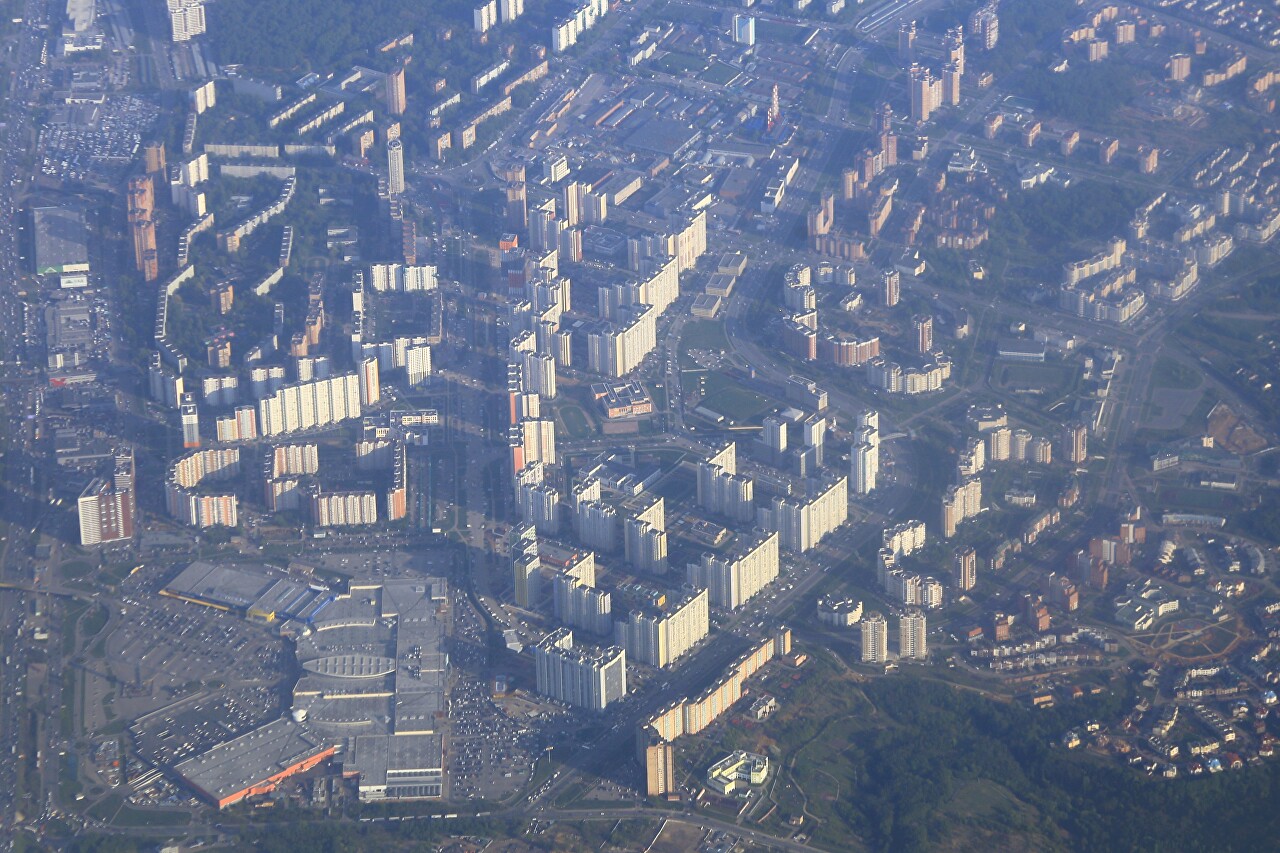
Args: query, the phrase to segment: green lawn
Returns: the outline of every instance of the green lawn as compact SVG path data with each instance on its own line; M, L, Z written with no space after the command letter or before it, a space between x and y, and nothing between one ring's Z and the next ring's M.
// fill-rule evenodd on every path
M92 571L92 565L86 560L70 560L62 563L60 571L64 578L80 578Z
M1008 363L997 365L996 372L997 383L1009 389L1037 389L1048 395L1059 395L1067 390L1075 374L1075 368L1060 364Z
M756 23L756 33L758 41L765 42L776 42L786 44L799 45L805 42L814 31L811 27L793 25L758 19Z
M739 70L722 62L716 61L702 74L702 79L706 82L717 85L727 85L737 78L741 73Z
M697 320L688 322L683 326L681 338L682 349L700 349L720 351L726 351L730 344L725 332L723 322L718 320Z
M95 636L103 630L109 619L109 613L105 606L98 606L84 617L80 624L81 632L81 636L87 639Z
M723 374L712 371L705 374L705 395L700 405L723 416L735 425L742 425L758 419L776 405L775 401L752 392Z
M659 69L673 75L695 75L700 74L708 67L703 59L689 54L672 52L657 60L655 64Z
M137 809L126 806L120 809L112 822L113 825L123 827L178 826L186 826L190 821L190 814L184 811L152 809Z
M574 439L582 439L590 436L593 431L590 423L585 413L580 407L570 404L562 404L558 410L559 415L565 429L565 438Z
M1190 390L1199 387L1202 382L1202 377L1199 371L1173 359L1162 356L1157 361L1153 369L1151 381L1153 388L1164 388L1180 390Z

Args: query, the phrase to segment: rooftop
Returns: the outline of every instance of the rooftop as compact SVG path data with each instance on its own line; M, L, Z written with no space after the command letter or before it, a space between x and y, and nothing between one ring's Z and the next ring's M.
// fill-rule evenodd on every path
M221 804L241 798L257 787L288 774L333 752L333 748L307 726L288 719L279 719L180 763L174 768L189 784Z

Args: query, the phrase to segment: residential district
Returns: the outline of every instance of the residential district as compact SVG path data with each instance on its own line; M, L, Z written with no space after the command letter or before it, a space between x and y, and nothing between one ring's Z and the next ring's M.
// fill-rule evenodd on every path
M0 833L32 845L98 832L174 847L231 843L265 810L301 809L366 822L512 816L532 840L568 820L662 818L633 849L802 849L818 829L793 794L795 760L782 733L808 710L794 698L815 678L851 684L924 676L1036 709L1129 690L1124 713L1063 731L1055 748L1179 783L1264 762L1275 752L1280 652L1277 269L1280 15L1264 2L1048 3L1043 15L994 0L826 0L487 2L343 25L338 46L295 18L229 0L12 0L3 14L2 281L3 431Z

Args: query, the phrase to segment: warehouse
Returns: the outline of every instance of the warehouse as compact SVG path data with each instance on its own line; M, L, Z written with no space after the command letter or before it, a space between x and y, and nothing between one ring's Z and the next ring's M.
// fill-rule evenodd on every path
M88 249L87 228L81 211L58 207L49 206L33 208L31 213L34 237L35 259L35 273L42 276L62 276L62 287L82 287L87 285L87 276L90 270Z
M334 754L335 746L327 743L304 724L288 719L279 719L177 764L174 769L188 785L222 809L241 801L247 797L272 792L280 781L314 767Z

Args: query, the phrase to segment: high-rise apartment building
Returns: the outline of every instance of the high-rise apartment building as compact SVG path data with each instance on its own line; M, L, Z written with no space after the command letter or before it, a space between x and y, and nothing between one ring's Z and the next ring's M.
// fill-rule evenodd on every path
M755 16L735 14L732 19L732 38L735 43L750 47L755 45L756 40L755 25Z
M517 471L534 462L541 462L545 465L555 465L557 460L555 441L555 422L548 419L536 419L528 418L522 420L508 431L513 464L512 470Z
M940 104L955 106L959 105L961 97L961 83L962 77L960 67L953 63L948 63L943 66L941 81L942 96Z
M697 501L700 506L712 512L726 516L736 521L749 522L754 519L754 480L736 473L736 444L728 441L720 450L699 464L697 484Z
M1155 173L1158 169L1159 157L1159 148L1152 146L1138 146L1137 155L1139 170L1143 175L1150 175Z
M515 20L523 14L524 10L524 0L498 0L498 20L502 23L509 23Z
M920 353L930 353L933 349L933 316L925 314L919 314L912 317L912 325L915 339L916 351Z
M534 525L539 533L551 535L558 532L560 525L560 494L552 485L544 483L522 484L518 493L520 517L526 523Z
M630 612L625 621L615 623L615 641L633 659L656 667L666 667L687 653L709 633L709 591L704 588L686 594L666 612L637 610Z
M899 657L903 659L923 660L927 658L926 623L926 617L923 611L911 607L899 619Z
M345 491L341 492L322 492L318 486L313 484L307 499L308 516L315 528L348 526L371 525L378 521L376 495L372 492Z
M656 323L659 312L652 305L632 305L621 310L620 323L603 323L599 328L588 333L588 367L593 371L612 378L625 376L637 368L646 356L655 349L657 344Z
M376 406L380 401L380 379L378 358L373 357L366 357L359 361L358 369L360 401L362 407L369 407Z
M887 269L883 271L881 279L882 285L881 296L884 307L894 307L900 302L900 273L895 269Z
M970 16L968 26L970 32L982 50L988 51L994 50L998 42L999 34L999 20L996 2L991 2L975 10Z
M482 34L486 32L498 23L498 16L499 12L497 0L485 0L473 9L473 25L476 32Z
M388 112L395 116L403 115L407 109L406 76L406 70L402 65L388 74L385 81L385 98Z
M166 0L171 27L172 42L184 42L202 34L206 31L206 25L204 9L202 0Z
M586 583L580 578L566 572L558 572L552 579L553 607L556 618L569 626L582 629L597 635L606 635L613 631L611 594Z
M234 478L240 474L240 448L231 447L195 451L182 457L172 466L166 484L166 503L168 511L181 522L196 527L222 526L235 527L238 523L238 502L235 494L208 494L203 487L210 482L223 482Z
M413 387L420 387L432 374L432 358L430 346L425 344L415 344L406 347L404 351L406 376L409 385Z
M864 442L855 445L851 452L851 464L850 479L855 494L866 495L874 491L877 485L879 466L879 446L870 442Z
M981 503L982 491L981 480L976 477L951 487L944 492L941 504L942 526L942 536L947 539L954 535L959 524L981 512Z
M884 616L878 612L872 612L864 615L860 623L861 643L861 662L866 663L873 663L882 664L888 661L887 633L887 622Z
M947 30L942 40L942 52L944 65L949 64L955 66L959 75L963 75L965 68L965 47L963 27L955 27Z
M532 524L520 524L512 527L509 536L509 551L512 562L513 586L513 597L517 606L527 609L531 609L537 606L540 599L541 561L538 549L537 531Z
M109 477L96 477L88 483L79 496L77 503L81 545L86 546L126 541L133 537L136 512L136 491L134 457L131 449L115 453L112 462L112 471Z
M911 120L919 124L927 122L933 113L943 102L942 81L928 69L914 63L909 70L909 84L911 103Z
M536 675L536 689L540 693L562 702L596 711L604 711L609 704L620 700L626 695L626 652L617 646L601 649L586 649L574 647L573 633L567 629L560 629L548 635L533 647Z
M198 407L193 393L183 393L179 409L183 440L183 447L187 449L198 448L200 444L200 432Z
M986 458L993 462L1007 461L1011 458L1012 448L1012 430L1006 426L999 426L987 433L986 440L987 444L986 451Z
M405 189L404 154L402 140L395 139L387 143L388 173L388 192L392 195L401 195Z
M953 578L955 587L960 591L969 591L976 585L977 569L977 556L974 548L968 547L956 554L953 569Z
M658 497L651 500L631 518L624 523L624 551L626 560L641 570L656 574L666 574L668 569L667 550L667 535L665 529L665 504L663 498Z
M1074 423L1066 425L1063 429L1063 450L1066 460L1072 464L1078 465L1086 462L1088 458L1088 426L1083 423Z
M904 21L899 24L898 37L898 59L904 65L911 63L914 57L916 34L916 22L912 21Z
M702 554L699 562L688 564L686 572L687 580L692 586L708 588L711 603L717 607L732 610L743 605L778 576L780 536L777 532L758 532L750 543L727 554Z
M618 547L618 514L615 508L598 500L580 502L576 509L576 521L579 540L587 547L604 552L612 552Z
M543 400L554 399L557 394L556 365L554 357L548 353L524 352L521 356L522 375L525 387L530 392L538 394Z
M810 496L803 498L787 498L775 496L768 514L770 528L778 531L782 549L797 553L804 553L812 549L826 536L846 521L848 517L848 476L841 476L820 487Z
M269 437L332 424L347 419L359 417L362 413L359 375L355 372L318 380L282 386L258 402L258 428L262 436Z

